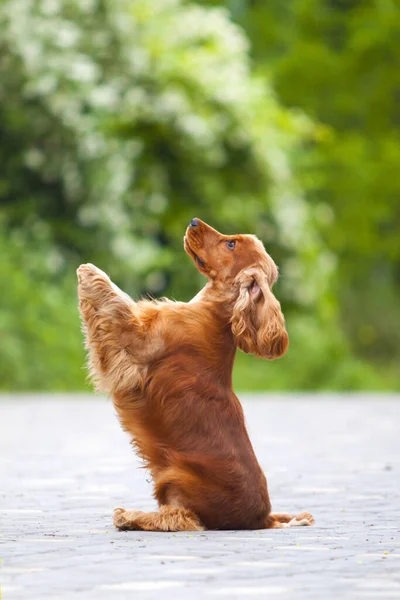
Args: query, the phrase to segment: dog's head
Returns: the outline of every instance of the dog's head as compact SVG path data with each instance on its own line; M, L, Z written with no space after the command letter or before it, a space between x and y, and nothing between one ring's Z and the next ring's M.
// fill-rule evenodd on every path
M289 341L284 319L279 303L271 291L278 278L278 270L273 260L267 253L261 241L253 235L223 235L199 219L194 218L187 229L184 241L185 250L195 263L199 271L224 290L224 296L232 299L232 330L239 348L245 352L272 359L282 356L287 350Z

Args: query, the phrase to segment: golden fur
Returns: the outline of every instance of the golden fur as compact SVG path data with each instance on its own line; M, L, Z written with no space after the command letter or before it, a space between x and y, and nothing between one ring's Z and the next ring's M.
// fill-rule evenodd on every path
M154 494L159 506L158 512L127 511L118 507L114 512L114 523L117 528L162 531L217 529L250 529L283 527L314 524L313 517L307 513L292 515L272 513L265 477L258 463L246 430L242 407L232 388L232 371L236 348L269 359L281 357L288 347L288 336L279 303L271 291L278 276L277 267L258 239L250 235L224 236L197 218L188 227L184 241L185 250L208 280L206 286L189 303L165 301L134 301L115 286L105 273L90 264L80 266L78 272L80 308L91 376L98 390L106 391L112 396L122 427L129 433L132 443L150 471L154 482Z

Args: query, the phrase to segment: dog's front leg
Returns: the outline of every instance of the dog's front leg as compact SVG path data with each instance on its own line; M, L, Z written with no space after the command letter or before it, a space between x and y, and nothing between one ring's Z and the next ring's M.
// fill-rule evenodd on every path
M97 389L113 393L124 390L136 385L141 354L143 349L145 331L141 325L139 311L136 303L116 286L104 272L91 264L84 264L77 269L79 305L89 360L90 373L96 384Z

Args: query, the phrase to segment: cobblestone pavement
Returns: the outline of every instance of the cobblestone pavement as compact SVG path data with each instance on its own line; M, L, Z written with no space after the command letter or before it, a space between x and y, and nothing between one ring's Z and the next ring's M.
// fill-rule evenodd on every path
M311 511L316 519L316 527L262 531L183 533L116 532L111 521L112 507L152 509L151 488L115 418L111 403L102 398L70 396L3 397L0 401L0 517L1 521L0 578L3 599L120 599L136 597L144 600L165 597L179 600L185 598L266 598L319 600L328 599L400 599L400 397L268 396L244 400L249 429L260 463L266 472L274 510Z

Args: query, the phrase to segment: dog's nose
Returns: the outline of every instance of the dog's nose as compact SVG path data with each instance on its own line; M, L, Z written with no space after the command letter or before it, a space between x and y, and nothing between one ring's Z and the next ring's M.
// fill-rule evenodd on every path
M199 224L199 220L197 218L193 218L190 223L190 227L197 227Z

